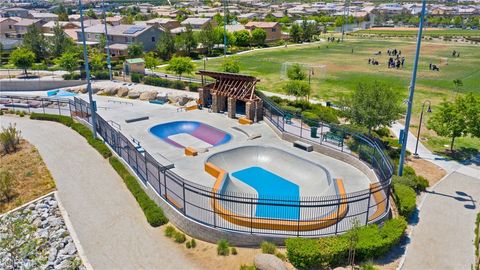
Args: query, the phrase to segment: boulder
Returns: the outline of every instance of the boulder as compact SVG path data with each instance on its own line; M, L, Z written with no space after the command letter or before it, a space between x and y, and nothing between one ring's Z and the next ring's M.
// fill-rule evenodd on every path
M271 254L259 254L255 256L254 260L254 264L256 268L256 269L263 270L287 270L287 269L283 261L277 257Z
M118 88L114 87L108 87L104 89L105 93L106 94L110 96L114 96L113 95L117 94Z
M91 86L92 90L92 93L95 94L102 90L102 89L96 86Z
M190 100L191 99L186 96L182 96L181 98L180 96L179 102L178 100L180 106L185 106L185 104L187 104Z
M142 93L141 93L139 97L140 100L145 100L149 101L150 100L154 100L156 98L157 94L157 92L155 91L146 91Z
M122 97L123 97L127 96L129 92L128 88L124 87L120 87L117 91L117 96Z
M85 94L86 92L87 94L87 90L86 86L82 87L79 87L79 88L78 92L81 93Z
M136 99L140 97L140 93L139 92L131 91L128 93L128 98L132 99Z

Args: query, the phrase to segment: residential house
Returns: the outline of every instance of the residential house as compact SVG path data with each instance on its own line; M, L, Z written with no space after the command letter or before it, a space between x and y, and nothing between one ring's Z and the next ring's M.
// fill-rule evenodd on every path
M199 31L205 28L208 24L209 23L213 26L215 27L217 25L215 21L216 20L214 20L210 18L187 18L187 19L182 22L181 21L181 26L186 27L187 25L191 25L193 31Z
M114 16L112 17L107 17L106 20L107 23L113 26L120 25L122 22L123 17L121 16Z
M38 19L22 19L14 25L16 38L23 38L26 32L27 34L28 28L32 25L34 25L40 29L41 29L41 27L44 23L42 20Z
M61 21L57 22L51 21L41 26L42 27L42 31L46 37L52 37L54 34L54 28L57 24L61 26L64 33L75 41L77 41L77 35L76 31L81 27L79 22L69 22Z
M0 29L1 37L14 36L16 36L15 26L13 26L21 20L21 19L17 17L3 17L5 18L0 18Z
M258 22L250 21L252 22L248 22L245 26L245 29L249 30L250 32L257 28L260 28L266 31L266 40L267 42L280 40L282 38L281 27L279 23L277 22Z
M126 56L128 45L135 43L141 43L143 46L145 51L151 51L155 49L157 43L164 31L154 26L148 25L126 25L122 24L115 26L111 26L107 24L108 37L110 53L112 57ZM105 25L101 24L85 28L86 41L91 45L100 44L101 38L105 36ZM83 39L81 30L76 30L77 34L77 39L82 42Z
M1 17L12 17L27 18L29 15L29 10L22 8L15 7L13 8L9 8L3 9L0 13Z

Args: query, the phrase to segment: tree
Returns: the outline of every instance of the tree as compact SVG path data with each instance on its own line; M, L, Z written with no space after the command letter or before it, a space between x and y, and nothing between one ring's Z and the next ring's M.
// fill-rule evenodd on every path
M249 45L251 41L251 39L250 32L247 30L241 30L233 33L235 40L235 45L242 47L245 47Z
M224 60L222 64L222 70L225 72L234 73L238 73L240 72L240 68L239 61L236 59L231 57L229 58L224 58Z
M223 32L220 32L218 28L214 28L211 23L208 23L202 30L199 34L199 40L202 44L203 46L207 48L207 53L209 56L212 52L215 45L221 43L222 36Z
M310 41L313 39L313 35L316 34L317 25L316 24L306 20L303 20L302 23L302 41Z
M47 49L47 43L44 37L39 28L33 24L27 27L27 31L24 36L23 41L23 46L25 47L34 53L36 61L40 61L46 58L47 58L46 47Z
M292 25L290 29L290 37L292 40L292 41L297 43L301 42L302 31L300 26L298 24L294 23Z
M97 16L95 12L91 7L90 9L89 9L85 12L85 16L86 16L92 19L97 19Z
M160 65L160 61L156 58L153 52L148 52L150 53L145 54L144 58L145 62L145 67L151 70L153 70L156 66Z
M288 68L287 71L287 75L290 80L305 80L307 76L307 75L303 67L299 64L294 64Z
M169 60L171 57L175 52L175 43L171 35L171 31L167 28L157 44L157 50L160 57L164 60Z
M169 71L173 72L179 76L180 78L183 73L191 74L194 69L194 65L191 58L189 57L174 57L169 61L169 65L167 67L167 71Z
M193 50L197 48L198 43L193 32L192 27L190 24L188 24L185 31L178 36L177 35L176 44L177 48L184 51L186 55L190 55Z
M471 93L465 96L458 96L453 103L445 100L436 107L432 116L428 122L428 127L434 130L438 135L451 138L450 151L453 151L454 144L457 137L465 136L469 134L476 137L480 137L480 129L479 125L480 113L480 98L475 96Z
M51 47L50 45L52 55L55 57L59 56L66 51L71 47L75 45L73 41L64 31L61 26L57 23L56 23L53 29L53 34L54 34L51 40Z
M351 221L352 225L351 229L346 233L347 241L348 239L349 249L348 263L354 270L355 258L355 254L357 247L359 239L359 234L361 226L360 225L360 221L356 218Z
M372 83L361 83L357 86L352 95L347 101L345 113L347 118L353 123L366 127L371 135L371 129L381 126L388 126L400 117L402 110L401 96L386 84L375 81Z
M266 31L260 28L255 28L252 32L251 34L252 36L251 40L253 44L258 45L264 45L266 40L266 35L267 37Z
M31 67L35 61L35 55L32 51L27 48L23 47L20 47L13 51L10 56L9 62L15 66L16 67L24 70L24 73L26 77L27 75L27 69Z
M142 43L133 43L129 45L128 44L127 50L128 56L132 58L134 58L141 57L143 53L144 49L144 48Z
M99 71L105 69L107 64L106 63L106 54L102 52L94 52L90 54L89 61L92 71Z
M67 10L66 10L64 5L62 3L55 11L54 13L58 15L58 21L69 21Z
M310 95L311 89L310 85L307 82L298 80L291 80L286 83L283 88L287 95L295 96L297 98L302 97L306 97Z
M71 74L78 66L77 59L78 61L78 54L75 53L70 51L71 52L64 52L60 57L55 60L55 63L60 66L63 70L67 71Z

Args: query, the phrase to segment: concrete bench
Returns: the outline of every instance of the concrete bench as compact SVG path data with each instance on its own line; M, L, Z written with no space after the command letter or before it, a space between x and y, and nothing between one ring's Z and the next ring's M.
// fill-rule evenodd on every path
M297 141L299 140L293 142L293 146L306 151L309 152L313 151L313 146L311 144L305 143L301 141Z
M188 156L196 156L198 155L198 151L191 147L186 147L184 150L185 155Z
M239 118L239 124L246 125L250 125L254 122L252 120L242 117L243 118Z
M141 117L126 119L125 121L126 123L130 123L139 121L148 120L149 118L149 116L143 116L145 117Z

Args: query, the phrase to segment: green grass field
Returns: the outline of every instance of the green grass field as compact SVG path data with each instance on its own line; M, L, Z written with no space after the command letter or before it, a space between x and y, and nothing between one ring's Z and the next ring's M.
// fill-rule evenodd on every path
M324 100L337 101L350 92L361 82L377 80L388 83L402 95L407 97L415 48L415 42L402 40L384 40L352 39L339 44L335 43L328 43L275 49L252 52L235 56L239 60L241 73L248 74L260 78L258 89L281 93L285 81L281 75L282 64L286 62L293 62L316 65L326 65L325 74L315 74L311 80L313 98ZM414 103L414 110L413 125L417 125L422 102L427 99L431 100L433 105L437 104L444 99L451 100L455 95L453 80L461 79L464 85L460 88L459 93L474 92L480 94L480 46L454 43L436 42L425 42L422 44ZM387 49L394 49L401 50L405 59L405 69L388 69L386 65L389 57L386 53ZM480 149L480 139L462 138L456 142L456 147L472 147ZM207 69L221 71L222 58L218 58L207 61ZM431 149L438 150L443 147L443 140L429 140L427 144L432 141ZM368 58L374 58L380 62L379 66L368 65ZM429 71L430 62L440 67L440 72ZM461 57L452 59L451 55L453 50L460 52ZM203 69L203 62L197 62L197 69ZM383 51L381 57L373 54L379 51ZM435 136L431 133L426 135Z
M434 30L428 30L428 29L424 32L424 36L433 37L480 37L480 30L468 30L456 29ZM373 29L356 31L350 35L365 35L363 34L371 35L403 37L413 37L417 35L417 28L414 28L406 30L377 30Z

